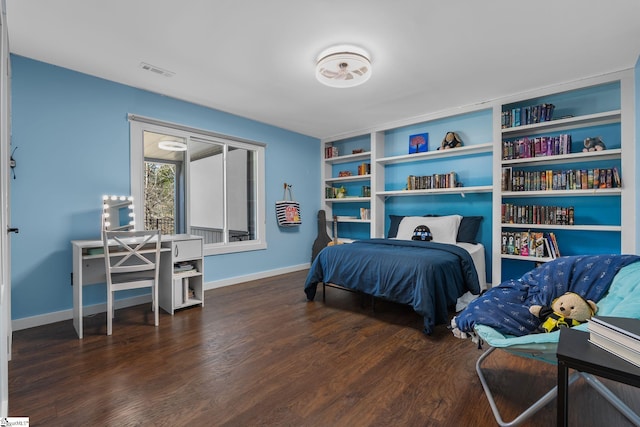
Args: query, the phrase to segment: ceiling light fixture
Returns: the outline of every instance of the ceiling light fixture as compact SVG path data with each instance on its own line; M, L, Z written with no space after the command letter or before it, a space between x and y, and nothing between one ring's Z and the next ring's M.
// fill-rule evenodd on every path
M357 47L348 45L339 45L324 50L318 57L316 67L316 76L317 80L326 85L331 87L344 88L357 86L367 81L371 76L372 71L369 56L367 52Z
M172 140L169 140L165 141L160 141L158 144L158 148L168 151L185 151L187 150L187 146L184 142Z

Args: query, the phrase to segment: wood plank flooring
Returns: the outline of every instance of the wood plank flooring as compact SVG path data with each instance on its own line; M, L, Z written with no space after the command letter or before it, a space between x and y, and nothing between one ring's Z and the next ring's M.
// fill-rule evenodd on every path
M184 309L171 316L161 311L160 326L155 329L149 305L117 310L112 337L106 337L105 314L85 318L85 339L77 340L71 320L15 332L13 358L9 365L9 416L28 416L32 426L178 426L183 425L254 426L496 426L474 368L481 351L470 341L457 339L442 325L430 336L422 335L422 319L408 307L378 300L375 313L354 294L336 289L327 289L327 303L321 302L321 289L315 302L307 302L303 290L306 270L206 292L205 308ZM507 421L555 384L556 368L496 351L487 362L488 382L497 392L498 405ZM581 380L570 388L570 425L591 426L625 426L632 425ZM604 380L635 410L640 412L640 397L636 389ZM556 407L553 401L524 426L555 426Z

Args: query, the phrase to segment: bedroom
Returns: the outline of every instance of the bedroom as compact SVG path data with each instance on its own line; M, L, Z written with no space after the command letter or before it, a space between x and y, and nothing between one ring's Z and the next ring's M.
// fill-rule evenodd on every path
M142 77L157 84L154 90L143 90L98 77L99 73L74 71L72 66L58 66L59 59L44 56L39 59L21 55L19 51L11 56L13 101L12 132L16 179L11 179L12 225L20 228L20 234L12 236L12 317L14 330L70 319L72 301L69 275L71 271L71 239L91 238L98 233L99 197L105 193L126 193L130 192L129 171L129 131L126 114L135 113L267 143L267 214L271 213L273 202L281 197L281 182L293 182L295 196L303 205L304 223L298 230L281 231L273 221L267 221L268 250L206 257L206 280L211 288L307 268L312 243L316 233L315 214L321 206L321 172L319 142L321 138L374 126L353 120L348 128L335 128L329 133L321 129L333 122L342 123L357 106L344 101L333 107L334 115L317 125L320 129L308 132L294 131L293 111L286 110L281 121L272 124L260 118L249 119L242 109L231 115L224 106L215 109L157 94L171 80ZM468 99L447 98L451 105L442 105L430 98L445 98L432 84L429 93L421 92L424 103L418 110L410 111L406 91L398 90L394 95L401 100L390 106L397 111L395 117L378 115L378 110L369 112L376 124L392 122L434 111L497 97L483 93L467 91ZM589 72L587 63L582 73L570 78L557 69L532 87L514 84L504 95L602 73L611 66ZM634 41L633 13L621 13L619 19L629 19L628 32L621 36ZM266 111L271 106L248 94L238 98ZM104 300L103 291L96 289L88 298L88 304L101 304ZM274 58L255 57L257 61L286 62L288 53L276 53ZM636 50L633 57L626 60L624 68L637 67L637 45L626 43ZM331 98L322 109L309 108L306 113L313 117L330 108ZM11 33L11 7L18 7L16 2L8 2L8 24ZM263 83L259 77L250 81L250 89ZM159 19L165 16L161 11L152 11L151 18ZM136 58L133 65L137 66L140 61L157 62L150 58ZM383 27L387 18L377 17L377 27ZM106 46L96 42L96 50L110 51ZM503 53L494 49L487 57L492 58ZM318 40L318 50L331 40ZM265 17L280 13L259 10ZM469 63L453 57L462 68ZM461 78L473 86L474 77ZM368 98L370 106L383 102ZM305 52L313 62L315 52ZM320 90L311 75L314 91ZM122 49L127 40L117 39ZM157 63L171 70L179 71L163 63ZM375 73L382 75L384 69L375 69ZM301 31L297 24L290 31ZM604 58L606 46L600 49ZM154 56L161 54L150 48ZM55 10L46 14L55 17ZM225 88L218 88L222 97Z

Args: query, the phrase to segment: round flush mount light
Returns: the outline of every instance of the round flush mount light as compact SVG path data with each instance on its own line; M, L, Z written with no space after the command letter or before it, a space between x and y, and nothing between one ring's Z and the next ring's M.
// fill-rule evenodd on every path
M169 151L185 151L187 150L187 146L184 142L172 140L169 140L165 141L160 141L158 144L158 148Z
M367 81L371 76L372 71L369 56L367 52L357 47L348 45L338 45L325 50L317 57L316 72L316 76L317 80L326 85L331 87L344 88L357 86Z

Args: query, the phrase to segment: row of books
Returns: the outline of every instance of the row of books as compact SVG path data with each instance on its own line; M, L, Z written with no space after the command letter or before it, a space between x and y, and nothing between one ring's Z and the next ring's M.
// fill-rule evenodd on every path
M607 188L620 188L622 185L620 175L617 167L609 168L578 169L560 170L529 171L521 170L514 170L510 167L503 167L502 172L501 183L502 191L535 191L558 190L573 190Z
M508 128L537 123L551 121L555 105L550 103L545 103L536 105L523 107L516 107L502 112L501 121L501 128Z
M421 176L409 175L407 179L407 190L419 190L430 189L451 188L455 188L458 184L456 176L457 176L456 172L452 172L445 174L435 174L428 176Z
M526 137L511 141L502 141L502 160L508 160L524 158L541 157L569 154L571 153L571 144L572 142L570 134L563 134L555 136L543 136L530 138Z
M574 225L575 210L573 206L564 207L560 206L526 205L521 206L508 203L501 204L501 220L503 224L532 224L555 225Z
M364 162L359 165L358 166L357 174L360 175L366 175L370 174L371 167L370 163L366 163Z
M544 258L546 257L554 259L561 256L556 237L554 233L545 233L537 231L503 231L501 234L501 254L516 255L526 257Z
M325 148L325 159L336 157L340 156L339 155L339 151L338 147L328 146L326 147Z
M588 321L589 341L599 347L639 367L640 367L640 319L603 316L594 316Z

